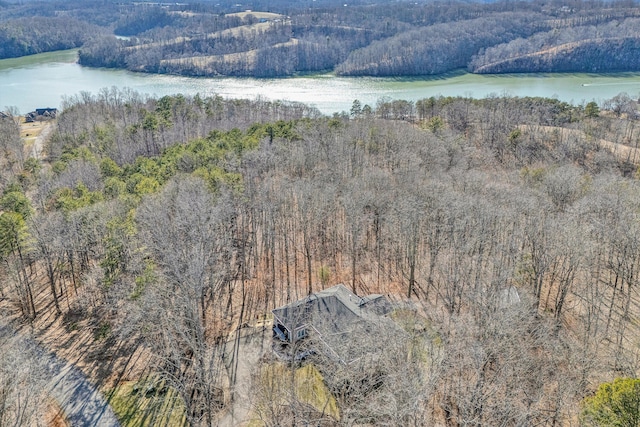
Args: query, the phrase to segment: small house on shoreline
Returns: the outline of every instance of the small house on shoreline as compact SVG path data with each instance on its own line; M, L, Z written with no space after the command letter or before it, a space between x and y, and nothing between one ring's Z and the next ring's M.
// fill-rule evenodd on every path
M40 108L25 115L25 122L30 123L37 121L55 119L57 115L57 108Z

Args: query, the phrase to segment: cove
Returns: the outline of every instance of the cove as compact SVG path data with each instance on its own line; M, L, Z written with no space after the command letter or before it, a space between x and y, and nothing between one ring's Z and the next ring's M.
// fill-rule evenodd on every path
M381 99L402 99L412 101L438 95L482 98L492 95L528 96L551 97L575 104L595 101L599 103L624 91L636 98L640 93L640 73L586 74L575 73L559 74L534 74L478 75L461 72L436 77L411 78L337 77L331 74L270 79L236 78L231 77L201 78L136 73L120 70L86 68L77 64L77 49L29 56L21 58L0 60L0 110L16 106L21 114L42 107L60 107L63 97L85 92L96 93L104 87L128 87L146 95L159 96L180 93L192 95L199 93L203 96L220 95L226 98L240 98L297 101L317 107L322 113L329 114L349 110L354 99L373 106Z

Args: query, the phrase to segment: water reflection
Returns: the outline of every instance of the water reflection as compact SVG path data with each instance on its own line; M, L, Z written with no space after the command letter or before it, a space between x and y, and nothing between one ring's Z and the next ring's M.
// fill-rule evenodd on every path
M433 96L470 96L479 98L494 94L502 95L555 97L566 102L578 103L608 99L623 91L635 97L640 91L640 73L602 74L535 74L473 75L463 71L422 78L344 78L328 74L272 79L232 78L192 78L176 76L133 73L121 70L81 68L76 62L78 51L63 51L0 61L0 107L15 106L23 113L39 107L59 107L63 98L84 91L96 93L103 87L129 87L143 94L159 96L176 93L210 95L218 94L230 98L263 98L272 100L279 99L302 102L315 106L325 114L349 110L354 99L373 106L381 98L416 100Z

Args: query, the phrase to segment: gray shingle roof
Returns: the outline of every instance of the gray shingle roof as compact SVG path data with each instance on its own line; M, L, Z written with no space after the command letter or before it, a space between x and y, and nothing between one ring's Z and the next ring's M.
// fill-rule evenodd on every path
M305 298L274 310L274 328L282 333L277 325L281 325L288 329L288 340L296 340L296 331L304 329L304 335L309 334L312 338L312 342L321 343L329 350L329 355L343 363L348 363L363 352L358 337L370 334L372 328L381 327L381 321L391 322L383 316L391 311L391 306L388 300L382 295L370 295L362 298L356 295L343 285L339 284L323 291L312 294Z
M339 284L332 287L310 295L305 298L272 311L276 320L291 331L312 323L317 329L321 324L325 332L333 331L338 332L348 329L350 324L372 316L384 315L390 311L390 305L383 295L372 295L362 298L356 295L343 285Z

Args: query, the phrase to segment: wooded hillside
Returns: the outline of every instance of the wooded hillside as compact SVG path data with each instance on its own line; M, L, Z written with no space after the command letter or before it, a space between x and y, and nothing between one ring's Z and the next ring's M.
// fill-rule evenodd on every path
M90 37L105 36L107 32L100 27L71 18L61 17L35 17L31 18L22 18L0 22L0 59L18 57L46 52L76 48L82 46Z
M517 39L505 44L486 49L482 54L476 56L469 65L469 69L474 73L542 72L569 72L573 71L600 72L604 70L627 71L639 69L640 61L636 53L639 41L637 36L640 20L636 18L629 18L621 21L615 21L599 25L585 25L569 29L560 33L556 30L538 33L527 39Z
M79 62L87 66L122 68L134 71L201 76L243 76L266 77L287 76L309 72L330 72L351 76L415 76L440 74L459 69L480 73L533 72L601 72L638 70L636 47L640 21L637 8L623 1L600 3L582 1L569 4L537 1L476 3L462 2L359 2L344 4L332 0L313 2L253 2L245 4L226 2L209 2L165 5L139 2L81 2L73 0L8 4L0 9L0 41L4 40L5 49L0 51L0 58L82 45ZM35 23L34 32L25 31L25 19Z
M359 333L363 355L355 369L343 369L320 359L310 359L339 409L339 419L304 403L308 398L265 382L253 386L252 414L266 423L287 424L319 419L323 425L555 425L578 420L582 399L593 394L601 382L638 375L638 279L640 271L639 186L637 176L639 129L633 100L622 94L606 104L612 110L600 113L597 105L575 106L551 99L494 97L489 99L431 98L412 104L405 101L380 102L375 108L354 103L351 116L322 117L303 105L180 96L146 99L131 91L104 90L101 94L67 98L43 160L22 158L14 121L0 120L3 156L0 207L1 301L6 314L29 323L49 315L71 334L78 324L93 328L96 344L106 339L126 354L141 346L148 349L152 371L177 394L190 424L216 426L228 407L236 376L229 354L237 355L240 333L275 308L339 282L358 294L383 293L398 305L392 317L406 332ZM373 344L384 351L384 358L364 357ZM272 371L258 363L264 378Z

